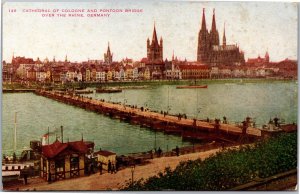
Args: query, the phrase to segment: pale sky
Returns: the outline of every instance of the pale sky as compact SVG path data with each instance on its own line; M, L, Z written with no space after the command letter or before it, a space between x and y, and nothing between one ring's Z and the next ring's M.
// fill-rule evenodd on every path
M111 50L114 54L113 60L120 60L126 57L138 60L146 56L146 41L148 37L152 40L153 25L155 20L158 38L163 37L164 43L164 58L171 59L173 50L178 58L192 61L196 60L198 33L200 29L202 16L202 9L205 8L207 27L210 31L213 9L215 8L217 28L219 32L220 43L222 43L224 21L226 24L226 32L227 44L238 44L245 53L245 59L256 57L259 53L263 57L267 49L272 61L279 61L286 58L297 59L297 7L296 3L266 2L202 2L190 1L186 2L174 1L109 1L105 2L58 2L47 3L37 2L6 2L3 6L3 59L10 63L13 52L18 56L44 59L47 56L51 61L54 55L57 60L64 60L66 53L70 61L84 61L88 59L103 59L103 54L106 50L108 41L110 42ZM107 18L91 18L87 17L81 18L60 18L56 17L52 18L42 17L40 13L25 13L22 9L36 9L34 8L47 9L119 9L134 8L143 9L143 13L113 13ZM9 13L9 9L17 9L17 13Z

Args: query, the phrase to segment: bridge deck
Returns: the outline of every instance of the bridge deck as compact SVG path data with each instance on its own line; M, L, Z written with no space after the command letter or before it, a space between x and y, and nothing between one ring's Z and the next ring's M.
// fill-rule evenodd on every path
M148 110L142 110L139 108L134 108L127 106L119 104L107 102L95 99L91 99L87 97L83 97L65 94L60 94L55 92L43 91L36 91L36 94L48 97L50 98L55 96L64 99L64 101L75 101L81 103L89 104L93 106L110 109L117 111L121 113L129 114L133 116L138 116L151 119L155 119L157 121L166 122L173 125L181 126L194 127L198 130L200 130L204 128L212 131L216 128L214 123L196 120L196 127L194 124L194 120L189 118L185 119L185 118L178 119L178 117L170 115L165 115L155 112ZM230 124L226 124L220 123L220 130L227 133L242 134L242 129L238 126ZM261 130L257 128L248 127L246 133L249 135L259 137L261 136Z

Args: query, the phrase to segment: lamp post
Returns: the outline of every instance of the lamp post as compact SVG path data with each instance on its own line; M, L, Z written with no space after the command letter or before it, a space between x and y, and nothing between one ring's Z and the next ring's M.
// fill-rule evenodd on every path
M169 135L167 135L167 153L169 151L168 148Z
M133 180L134 176L133 178L134 175L135 165L132 165L131 168L132 177L131 178L131 184L133 187L134 178Z
M125 104L126 97L125 90L122 91L124 91L123 95L124 103Z
M167 108L169 109L169 84L168 87L168 107ZM168 111L169 111L170 110L168 110Z
M155 131L155 135L154 148L156 152L156 129Z

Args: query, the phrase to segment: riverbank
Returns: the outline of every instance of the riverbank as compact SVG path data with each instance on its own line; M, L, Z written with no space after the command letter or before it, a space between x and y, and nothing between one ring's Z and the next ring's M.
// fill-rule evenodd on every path
M54 190L58 191L69 190L75 191L80 190L119 190L123 188L126 184L130 184L132 175L131 168L127 168L120 170L115 174L105 173L101 175L98 173L89 176L72 179L68 179L60 181L54 182L50 184L40 178L36 178L30 179L28 185L16 185L4 188L4 190L9 191L16 190L17 188L20 190L27 190L50 191ZM199 158L204 159L209 157L219 151L221 149L214 149L208 151L177 156L165 157L150 159L148 164L135 166L134 172L133 174L134 180L145 179L156 175L160 172L163 172L166 167L173 169L182 161L195 160Z
M3 89L2 92L5 93L24 93L33 92L36 90L34 89Z
M146 86L169 85L178 85L195 84L195 80L197 84L207 84L230 83L242 84L249 83L259 83L282 82L292 82L297 80L288 79L272 78L243 78L245 79L237 78L231 79L212 79L190 80L151 80L129 81L119 81L97 82L78 82L61 84L43 83L32 83L28 84L14 83L3 83L3 89L35 89L45 87L51 87L56 89L61 88L59 89L68 88L75 88L96 87L114 87L119 86L123 87L134 86Z

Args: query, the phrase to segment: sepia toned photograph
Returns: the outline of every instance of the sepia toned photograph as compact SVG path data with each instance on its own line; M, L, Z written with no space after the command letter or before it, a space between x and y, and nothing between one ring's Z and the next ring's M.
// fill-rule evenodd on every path
M220 2L198 1L137 1L133 0L117 1L75 2L2 1L2 118L1 123L2 139L2 190L7 191L293 191L298 190L297 170L298 158L297 152L298 90L298 3L286 2Z

